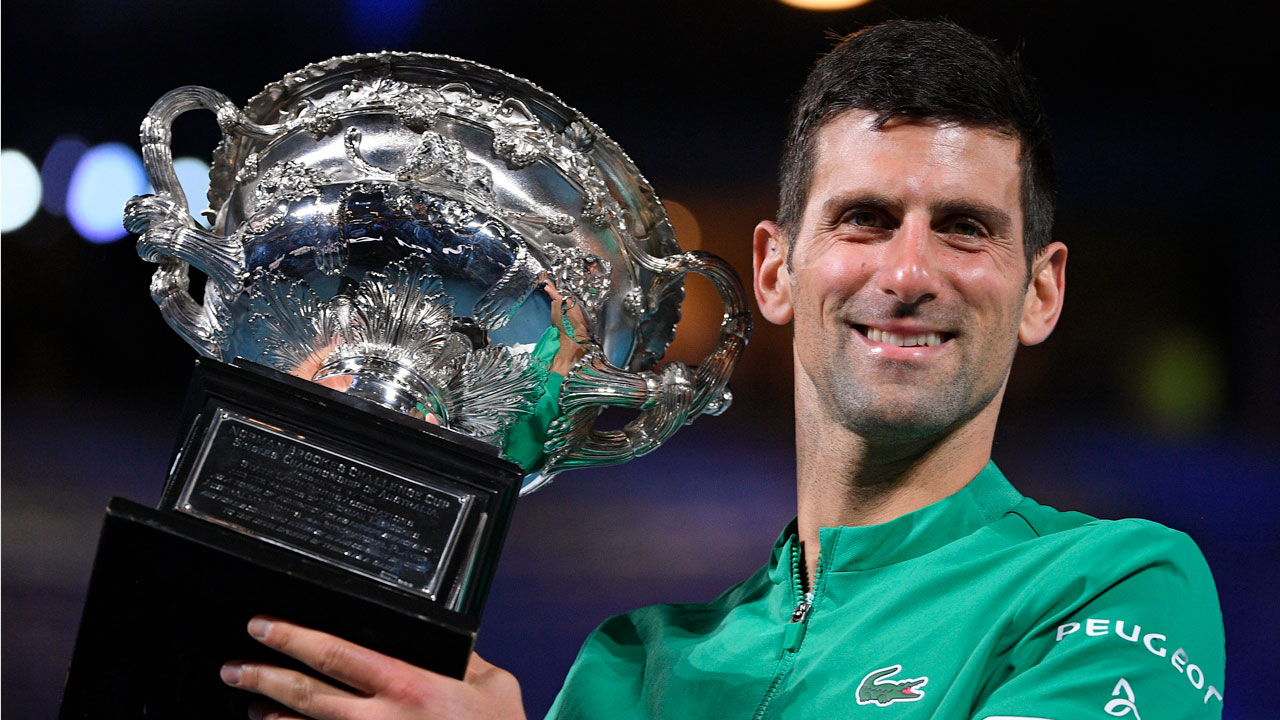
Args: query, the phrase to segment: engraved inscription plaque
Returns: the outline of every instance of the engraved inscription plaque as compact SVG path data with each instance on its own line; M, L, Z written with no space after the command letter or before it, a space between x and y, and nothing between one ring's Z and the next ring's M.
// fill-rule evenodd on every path
M196 362L169 471L157 508L149 508L116 497L107 511L60 712L62 720L157 717L199 720L245 717L255 696L222 683L218 669L230 659L288 665L289 659L253 640L244 629L255 614L284 618L452 678L463 679L523 475L520 467L500 457L495 446L333 389L242 360L233 365L203 358ZM138 634L138 627L161 627L163 632Z
M407 478L371 463L324 448L303 436L229 410L218 408L177 502L177 509L396 586L436 598L475 494L446 484Z

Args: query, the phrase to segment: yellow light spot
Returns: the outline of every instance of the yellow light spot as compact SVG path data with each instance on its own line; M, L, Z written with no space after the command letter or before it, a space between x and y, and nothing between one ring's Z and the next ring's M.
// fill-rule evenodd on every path
M1159 428L1174 432L1194 432L1208 428L1219 416L1225 404L1227 389L1226 367L1219 350L1207 337L1191 328L1175 328L1167 331L1144 347L1145 351L1139 362L1139 375L1135 388L1143 414Z

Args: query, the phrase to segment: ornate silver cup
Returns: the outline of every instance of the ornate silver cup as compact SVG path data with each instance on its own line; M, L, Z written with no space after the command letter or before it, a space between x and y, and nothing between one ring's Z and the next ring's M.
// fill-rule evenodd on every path
M176 89L156 102L142 126L143 158L157 193L131 199L124 218L144 259L158 264L150 290L166 321L203 355L221 362L198 361L165 488L157 509L114 498L107 513L63 701L62 717L242 717L248 697L218 681L216 669L230 657L277 661L242 632L252 613L277 614L452 677L463 677L517 493L535 489L561 470L620 462L656 448L684 423L727 406L726 381L747 340L750 320L740 282L726 263L703 252L679 252L662 205L626 155L592 123L545 91L502 72L452 57L387 53L336 58L290 74L239 108L219 92L198 86ZM169 131L174 118L195 107L213 111L224 136L213 157L207 228L193 218L172 166ZM657 365L675 331L686 273L707 276L726 305L718 344L701 366ZM619 431L593 427L605 405L633 409L636 417ZM206 276L199 301L187 290L191 266ZM140 639L139 626L167 628Z
M426 54L384 53L338 57L289 74L239 108L219 92L195 85L174 90L155 103L141 129L145 165L157 192L130 200L125 220L144 259L158 264L150 290L166 321L201 354L219 359L244 358L333 387L509 449L514 433L533 440L536 452L518 459L527 473L523 492L534 490L562 470L618 463L652 450L701 413L716 414L730 403L726 382L749 336L750 318L740 281L727 263L705 252L680 252L661 202L628 157L593 123L549 93L522 79L466 60ZM224 138L214 154L206 229L192 217L172 166L169 131L175 117L196 107L214 111ZM657 367L674 333L683 297L683 277L692 271L711 280L726 307L716 347L696 369L674 361ZM634 409L637 415L622 430L595 430L593 423L605 405ZM200 302L187 291L189 266L207 276ZM560 382L546 358L571 360Z

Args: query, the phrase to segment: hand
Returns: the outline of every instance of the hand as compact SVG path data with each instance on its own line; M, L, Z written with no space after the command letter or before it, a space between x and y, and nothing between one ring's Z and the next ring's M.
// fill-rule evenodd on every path
M315 380L328 357L342 342L341 338L335 337L318 349L301 362L298 366L291 370L290 374L339 391L344 392L352 385L353 377L346 375L337 375L319 380Z
M551 371L563 376L567 375L573 364L587 353L581 344L592 337L587 317L582 308L571 298L565 298L548 278L544 275L542 288L551 300L551 324L559 330L560 348L551 364ZM572 330L571 335L566 329Z
M359 691L354 693L330 685L302 673L260 663L232 662L221 667L221 679L229 685L265 695L295 712L262 714L263 719L282 720L304 716L322 720L453 718L484 720L521 719L525 717L516 677L472 654L463 680L459 681L409 664L327 634L273 618L258 616L249 621L248 632L262 644L291 656L323 674Z

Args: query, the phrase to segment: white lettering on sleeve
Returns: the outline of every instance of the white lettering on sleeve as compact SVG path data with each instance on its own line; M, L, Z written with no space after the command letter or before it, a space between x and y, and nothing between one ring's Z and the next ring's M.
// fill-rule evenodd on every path
M1133 636L1128 636L1123 633L1124 621L1120 620L1117 620L1115 626L1115 632L1120 637L1131 642L1137 642L1140 634L1141 629L1140 625L1133 625Z
M1126 627L1126 621L1104 618L1089 618L1079 621L1067 622L1057 626L1056 641L1061 641L1068 635L1079 632L1083 628L1085 636L1102 637L1112 633L1126 641L1136 644L1140 638L1147 650L1158 658L1168 658L1171 665L1177 672L1186 676L1188 683L1198 690L1205 690L1204 699L1206 705L1212 696L1221 701L1222 697L1221 691L1207 683L1207 673L1201 666L1190 662L1190 656L1182 646L1170 653L1167 645L1169 638L1164 634L1152 632L1143 635L1141 625L1131 623ZM1122 703L1115 703L1107 710L1122 713L1137 712L1136 706L1131 708ZM1113 695L1119 699L1119 693L1127 688L1127 680L1122 679ZM1126 628L1131 632L1126 635Z
M1168 639L1164 635L1156 633L1149 633L1144 638L1144 643L1148 650L1159 657L1165 657L1167 653L1166 649L1162 647L1158 649L1153 646L1153 639L1157 638L1162 641Z

